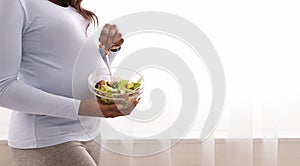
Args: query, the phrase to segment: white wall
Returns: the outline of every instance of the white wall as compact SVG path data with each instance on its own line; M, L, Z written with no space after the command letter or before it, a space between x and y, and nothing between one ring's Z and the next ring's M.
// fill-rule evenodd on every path
M220 0L200 1L196 0L192 1L166 0L140 1L136 0L130 1L114 0L116 1L99 1L85 0L84 5L95 12L99 17L101 25L121 16L135 12L144 11L163 11L179 15L187 19L197 25L209 38L214 45L223 63L225 71L228 89L227 90L227 101L223 118L219 128L226 130L232 125L229 120L231 116L239 111L232 113L232 109L244 110L245 106L236 106L246 99L250 99L252 104L248 109L253 109L249 118L253 128L259 130L253 135L258 135L263 128L277 128L279 137L300 137L300 121L298 120L300 116L300 97L300 79L299 75L300 67L299 63L300 59L300 51L299 47L300 39L300 21L300 10L298 9L300 2L296 0L254 0L250 1L246 0L232 0L224 1ZM272 116L272 120L267 118ZM139 47L138 43L135 47ZM236 120L239 119L237 115Z

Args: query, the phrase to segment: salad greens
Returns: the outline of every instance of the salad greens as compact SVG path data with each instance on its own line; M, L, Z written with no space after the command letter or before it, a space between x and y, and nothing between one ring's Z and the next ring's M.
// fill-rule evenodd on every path
M141 82L143 78L142 76L138 81L134 82L129 82L129 80L124 80L112 81L102 80L98 82L95 86L97 93L104 97L97 97L99 102L103 103L104 104L114 104L116 99L118 99L118 98L124 101L125 102L129 100L129 97L139 94L139 90L141 86Z
M142 78L141 77L138 81L134 82L129 82L129 80L125 80L113 81L111 82L106 80L102 80L98 82L95 86L96 89L102 91L100 92L109 93L118 93L123 94L132 92L138 90L141 85L141 82Z

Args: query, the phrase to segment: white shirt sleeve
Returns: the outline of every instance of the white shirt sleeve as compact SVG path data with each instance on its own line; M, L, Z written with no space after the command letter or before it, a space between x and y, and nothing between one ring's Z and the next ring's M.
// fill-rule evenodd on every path
M109 58L109 62L112 63L118 53L119 49L117 52L113 52L111 50L108 56ZM99 48L99 51L100 55L105 63L107 64L107 59L106 58L105 51L101 48Z
M76 120L78 116L78 112L80 103L80 100L64 97L48 93L28 85L18 80L18 75L20 67L22 55L22 35L26 21L26 14L19 0L1 0L0 3L0 70L0 106L30 114L36 114L67 118Z

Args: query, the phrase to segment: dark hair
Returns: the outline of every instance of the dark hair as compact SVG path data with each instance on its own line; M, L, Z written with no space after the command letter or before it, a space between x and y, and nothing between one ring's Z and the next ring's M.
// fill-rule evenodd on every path
M69 4L69 5L77 10L79 14L81 14L85 19L89 21L89 23L95 23L93 24L98 25L99 22L97 16L91 11L85 9L81 7L81 4L82 0L66 0Z

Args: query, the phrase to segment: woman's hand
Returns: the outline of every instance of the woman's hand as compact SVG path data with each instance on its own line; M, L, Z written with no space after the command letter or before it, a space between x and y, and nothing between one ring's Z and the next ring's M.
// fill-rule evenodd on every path
M115 117L129 115L133 110L139 102L140 98L136 100L132 99L131 100L130 104L131 103L128 107L124 108L123 107L122 105L114 104L108 105L104 105L92 100L86 100L81 102L78 114L82 116L89 116L98 117L113 118Z
M103 28L100 35L99 39L100 45L98 46L104 50L105 50L106 54L109 54L109 51L112 49L116 49L121 46L124 41L123 37L122 39L122 35L119 31L116 25L114 25L106 24Z

